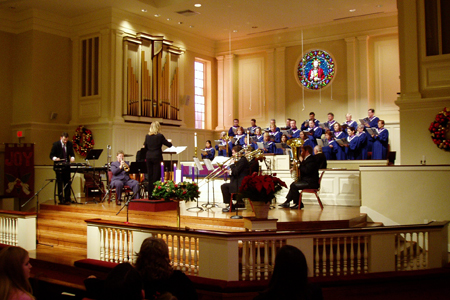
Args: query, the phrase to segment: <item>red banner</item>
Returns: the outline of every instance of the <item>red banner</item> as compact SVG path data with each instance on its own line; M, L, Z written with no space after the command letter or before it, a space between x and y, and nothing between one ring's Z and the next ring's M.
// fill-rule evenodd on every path
M5 189L5 196L21 198L29 198L34 192L34 182L35 178L34 169L34 144L24 144L10 143L5 145L5 167L4 171Z

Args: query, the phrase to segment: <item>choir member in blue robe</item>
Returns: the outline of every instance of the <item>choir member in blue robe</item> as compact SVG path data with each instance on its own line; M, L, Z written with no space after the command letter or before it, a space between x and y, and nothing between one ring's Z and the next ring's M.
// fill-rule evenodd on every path
M212 161L213 160L215 155L215 151L214 149L211 145L211 141L209 140L207 140L205 144L205 148L201 150L202 154L201 153L201 158L204 159L206 158Z
M261 132L261 128L259 127L255 130L255 134L252 138L252 145L253 149L258 149L257 142L263 142L264 137Z
M227 152L226 148L228 143L228 141L226 138L226 133L225 131L221 133L221 137L219 140L220 142L221 143L215 146L216 151L218 151L218 156L227 156ZM225 149L218 149L222 147L225 147Z
M283 128L281 129L288 130L292 127L290 127L290 123L291 119L289 118L287 118L286 121L286 126Z
M357 151L357 155L356 159L360 160L364 160L367 159L367 142L369 138L368 134L363 130L365 130L365 126L361 124L359 126L358 124L357 131L358 131L357 135L359 142Z
M270 122L269 127L265 130L269 132L271 131L270 129L272 125L274 125L277 131L281 131L279 127L276 126L276 121L275 119L271 119Z
M378 128L378 126L379 118L374 115L375 110L371 108L371 109L368 110L368 116L367 118L369 122L368 124L364 124L366 128ZM373 151L372 150L372 139L368 139L368 145L367 147L369 152ZM366 131L367 133L367 130Z
M301 128L302 132L303 130L307 130L309 127L309 121L312 120L313 120L316 126L319 126L319 120L315 119L315 114L314 112L310 112L309 115L309 119L308 119L304 122L302 123Z
M228 152L229 154L232 153L232 148L237 145L240 145L241 147L245 145L245 140L246 134L245 136L243 127L238 127L236 134L233 138L235 138L235 139L234 143L233 140L228 142Z
M290 128L291 126L290 132L288 138L299 138L301 130L296 126L296 120L292 119L290 123Z
M351 160L355 160L357 155L358 142L358 138L355 134L355 130L353 127L349 127L347 130L348 134L347 141L350 143L344 147L346 147L346 151L347 159Z
M323 152L327 160L331 160L336 159L334 154L333 151L334 151L333 146L331 147L329 146L332 141L334 140L333 138L333 134L331 131L327 130L325 133L325 138L326 142L322 148L322 152Z
M230 128L228 132L228 136L230 137L234 137L236 134L237 130L240 126L239 125L239 119L234 119L233 122L233 126L231 127ZM230 152L231 154L231 151Z
M330 131L334 131L334 125L336 122L334 119L334 114L331 112L329 112L327 116L328 120L329 121L325 122L328 127Z
M286 153L286 149L290 149L291 147L286 144L288 139L288 138L284 133L281 137L281 142L280 140L281 146L284 148L276 148L275 153L276 154L281 155L285 155Z
M347 134L343 129L340 124L336 122L333 127L334 130L330 130L333 134L335 139L342 139L347 137ZM354 127L352 128L357 128L355 127Z
M312 147L312 148L315 147L315 146L311 139L309 139L306 135L304 131L300 131L299 138L303 140L304 141L303 146L308 145Z
M280 143L281 139L281 135L282 135L281 131L277 131L277 129L276 125L272 124L270 126L269 136L270 134L271 140L275 143Z
M255 119L251 119L251 126L247 128L247 133L251 136L255 135L255 131L258 126L256 125L256 121Z
M372 159L376 159L380 160L383 159L383 160L387 158L387 154L389 135L388 130L384 128L385 123L384 120L379 120L378 125L378 135L374 135L372 136L373 144L372 155Z
M310 129L309 127L308 132L311 134L307 137L313 142L314 146L318 144L317 143L316 139L320 139L322 135L322 131L323 132L321 128L316 126L314 122L315 121L310 120L309 123Z
M342 123L343 127L345 125L346 128L351 127L355 128L356 130L357 126L358 126L356 121L352 120L352 115L349 113L347 113L346 116L346 121Z
M266 132L264 135L264 142L263 140L264 148L264 153L275 153L276 146L274 145L276 144L271 141L270 142L270 137L269 133Z

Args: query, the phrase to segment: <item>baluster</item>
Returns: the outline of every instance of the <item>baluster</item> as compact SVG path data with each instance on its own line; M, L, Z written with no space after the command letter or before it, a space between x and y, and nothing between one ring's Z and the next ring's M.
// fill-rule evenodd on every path
M14 218L13 221L14 226L13 235L13 245L16 246L18 245L18 219Z
M327 267L328 261L327 263L326 246L326 238L321 239L323 240L322 259L322 276L326 276L327 274Z
M178 266L178 270L182 270L181 255L182 255L181 252L181 240L180 242L181 237L179 234L177 237L177 258Z
M255 243L254 241L250 241L249 254L249 280L252 281L254 280L254 262L255 246L254 248Z
M198 238L194 238L195 241L194 246L194 275L198 275L198 254L199 256L198 249Z
M103 229L102 227L98 227L100 238L100 260L104 261L104 242L103 233Z
M0 217L0 243L5 244L4 237L4 218L2 217Z
M336 245L337 243L336 252L336 275L339 276L341 271L341 256L340 243L340 239L338 236L337 238Z
M423 235L422 247L423 251L423 268L427 268L428 266L428 249L427 245L428 237L428 232L425 232L424 230Z
M397 270L395 271L400 271L402 270L401 265L402 256L402 252L400 243L401 237L400 233L397 233L396 236L396 241L397 259L396 263L397 267Z
M5 225L6 233L6 244L8 245L12 244L10 242L10 218L6 218L6 227Z
M267 280L269 276L269 243L271 242L267 241L264 244L264 280Z
M118 229L114 229L114 262L118 263L119 262L118 257L119 240L118 235Z
M110 260L111 262L115 262L114 259L114 242L115 244L114 235L114 229L112 228L110 228L110 235L109 239L110 239L109 245L110 249Z
M344 237L344 243L343 241L344 246L343 259L343 275L347 275L348 273L348 266L347 268L348 262L348 258L347 245L348 241L347 237Z
M186 237L183 237L183 241L182 246L183 247L182 252L182 259L183 267L182 269L184 273L186 270L186 265L187 267L186 260Z
M361 243L360 236L358 236L357 239L357 274L360 274L361 272Z
M368 243L368 236L364 236L364 254L364 273L368 273L368 248L369 250Z
M334 258L333 251L333 239L331 236L330 241L330 269L329 267L330 271L330 276L333 276L334 265L333 262Z
M407 260L406 262L407 270L411 270L412 268L412 261L413 257L412 248L413 248L412 246L413 240L412 233L409 233L409 241L408 245L409 245L407 253Z
M319 263L320 259L319 254L319 239L317 238L315 238L314 241L316 245L315 250L315 276L318 277L320 272L319 269Z
M256 280L260 280L261 278L261 243L260 241L256 241L255 243L256 249Z
M129 250L129 241L128 236L129 238L129 230L125 230L124 233L124 249L123 258L124 262L129 262L131 261L128 250Z
M351 236L350 239L350 264L349 269L350 267L350 272L348 273L353 274L354 274L354 251L353 247L354 249L353 240L353 236Z
M246 258L247 254L247 249L248 245L246 244L249 242L245 241L242 241L242 255L241 259L242 271L242 280L246 280L246 276L247 260Z
M105 261L109 261L109 228L105 228Z
M123 240L124 230L120 229L118 229L119 247L118 252L119 256L118 257L119 263L123 263Z

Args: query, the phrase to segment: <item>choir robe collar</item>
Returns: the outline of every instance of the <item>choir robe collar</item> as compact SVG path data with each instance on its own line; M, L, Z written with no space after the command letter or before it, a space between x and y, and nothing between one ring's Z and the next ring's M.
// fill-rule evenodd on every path
M378 133L380 133L385 130L384 126L383 128L380 129L380 128L377 129Z
M350 142L357 136L355 135L351 136L348 136L347 138L348 142Z
M369 120L370 122L376 118L378 118L374 115L371 119L370 117Z

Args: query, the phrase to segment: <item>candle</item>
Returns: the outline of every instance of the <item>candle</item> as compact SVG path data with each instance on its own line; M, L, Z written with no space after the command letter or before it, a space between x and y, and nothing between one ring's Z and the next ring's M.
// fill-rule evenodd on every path
M161 162L161 182L164 182L164 162Z
M251 144L249 142L249 134L247 131L247 145Z
M180 174L181 182L183 182L183 166L181 163L181 173Z
M195 168L196 167L192 166L192 180L194 183L195 179Z
M173 180L176 184L176 172L177 170L176 163L174 163L173 172L174 175L173 176L174 179Z
M197 145L197 134L195 131L194 140L194 146L196 149Z

